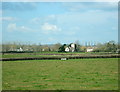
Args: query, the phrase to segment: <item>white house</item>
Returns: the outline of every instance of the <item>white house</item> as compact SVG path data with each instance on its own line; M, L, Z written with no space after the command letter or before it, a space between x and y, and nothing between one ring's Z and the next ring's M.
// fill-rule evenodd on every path
M23 50L21 47L16 49L14 48L10 48L9 52L10 51L13 51L22 52Z
M65 50L67 52L71 51L70 50L69 47L66 47Z
M70 45L71 52L74 52L75 50L75 45L76 44L72 43Z
M87 52L92 52L93 50L93 48L87 48L87 50L86 48Z
M22 51L24 50L20 47L19 49L16 49L16 51Z
M72 43L66 47L65 50L67 52L74 52L76 48L76 44Z

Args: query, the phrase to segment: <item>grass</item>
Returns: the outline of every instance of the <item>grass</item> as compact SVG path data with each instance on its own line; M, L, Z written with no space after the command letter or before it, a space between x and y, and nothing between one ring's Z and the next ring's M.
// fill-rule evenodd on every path
M37 52L37 53L6 53L2 55L2 58L25 58L25 57L62 57L65 56L65 57L69 57L69 56L83 56L84 55L85 56L85 55L88 56L88 55L107 55L108 53L105 53L105 52L104 53L94 53L94 52L75 52L73 53L73 52L65 53L65 52ZM47 55L47 54L50 54L50 55ZM113 55L113 54L110 54L110 55ZM115 54L114 55L115 55Z
M117 58L112 58L110 59L82 59L61 61L62 60L38 60L14 61L7 61L3 62L3 78L2 89L5 90L117 90L118 88L118 63Z

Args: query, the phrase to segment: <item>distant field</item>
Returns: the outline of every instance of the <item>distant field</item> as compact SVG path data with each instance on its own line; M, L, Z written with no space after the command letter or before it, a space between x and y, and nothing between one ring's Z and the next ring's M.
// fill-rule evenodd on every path
M26 60L21 62L21 61L12 61L6 62L8 61L3 62L3 80L2 89L5 90L117 90L118 88L118 60L117 58L113 58L109 59L105 58L107 59L74 59L64 61L58 60L34 60L28 61Z
M66 56L64 57L75 56L82 56L95 55L109 55L107 54L111 55L115 55L115 52L114 54L108 53L107 53L103 52L105 53L101 52L97 53L91 52L86 53L88 52L84 53L86 52L73 52L75 53L71 52L67 53L63 52L38 52L36 53L6 53L2 55L2 58L19 58L32 57L61 57Z

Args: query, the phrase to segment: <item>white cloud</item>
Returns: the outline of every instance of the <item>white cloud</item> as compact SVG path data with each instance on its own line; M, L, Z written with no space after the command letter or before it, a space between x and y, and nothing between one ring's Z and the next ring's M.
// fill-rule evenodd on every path
M118 2L91 2L87 3L83 2L79 2L77 3L62 3L64 7L69 11L67 12L79 12L77 11L82 12L80 11L84 12L87 11L96 10L109 11L113 11L113 10L117 11L118 6Z
M16 24L9 24L7 28L8 31L15 31L17 29Z
M57 30L57 26L55 25L50 24L46 23L42 26L42 29L48 31L50 30L51 31Z
M62 30L55 25L47 23L44 23L41 28L44 32L44 33L55 32L61 31Z
M20 29L22 31L27 31L28 32L33 30L29 28L24 26L21 26L17 29Z
M53 20L57 17L53 14L51 15L49 15L45 18L48 20Z
M47 41L55 41L55 39L51 37L47 39L49 40Z
M38 17L34 18L29 22L37 24L39 23L41 19Z
M13 21L17 20L17 18L11 17L0 17L0 20L5 21Z
M42 17L36 17L31 19L30 22L31 23L39 24L42 23L42 24L47 22L52 23L50 22L55 22L56 20L56 16L53 14L50 15Z
M16 23L12 23L14 24L10 24L7 26L7 30L10 31L15 31L28 32L33 31L31 28L23 26L17 26Z

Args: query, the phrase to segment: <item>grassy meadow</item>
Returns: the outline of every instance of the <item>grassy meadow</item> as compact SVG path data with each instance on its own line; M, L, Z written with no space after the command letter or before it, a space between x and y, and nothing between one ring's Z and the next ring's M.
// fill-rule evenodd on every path
M2 62L3 68L3 75L2 73L3 78L2 89L5 90L117 90L118 88L118 59L116 58L108 58L110 59L104 58L105 59L100 58L102 59L72 59L64 61L60 60L35 60L15 61L6 61Z
M84 56L97 55L118 55L115 53L101 52L85 52L87 53L83 52L73 52L75 53L71 52L67 53L68 52L64 53L66 52L37 52L35 53L6 53L2 54L2 58L20 58L33 57L65 57L63 56L67 57L78 56Z

